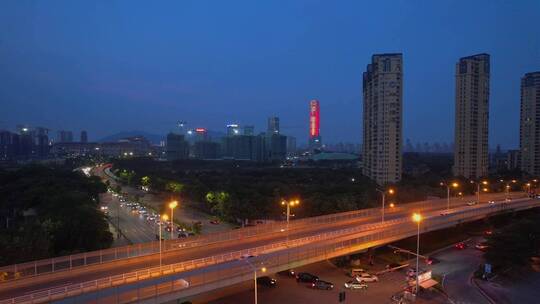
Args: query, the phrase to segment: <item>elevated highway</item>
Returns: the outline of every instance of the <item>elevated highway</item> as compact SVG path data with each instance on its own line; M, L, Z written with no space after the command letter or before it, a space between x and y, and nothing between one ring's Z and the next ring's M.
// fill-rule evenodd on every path
M0 269L11 274L6 281L0 284L0 303L40 303L60 300L80 302L125 303L132 301L151 301L157 303L174 298L183 297L233 284L251 278L252 270L241 257L251 255L250 262L263 265L272 271L278 271L384 244L414 235L417 229L410 221L410 213L421 212L427 217L421 231L429 231L448 227L464 221L470 221L497 213L536 207L539 202L524 197L524 193L512 193L512 201L504 202L505 194L482 195L483 200L496 200L495 204L482 203L475 206L465 206L465 202L475 198L452 199L450 214L442 216L440 211L446 209L446 199L434 200L408 204L387 210L384 223L381 222L380 209L376 208L291 221L289 228L289 242L287 238L286 224L279 222L197 237L192 239L167 241L163 242L162 267L159 263L159 242L154 242L4 267Z

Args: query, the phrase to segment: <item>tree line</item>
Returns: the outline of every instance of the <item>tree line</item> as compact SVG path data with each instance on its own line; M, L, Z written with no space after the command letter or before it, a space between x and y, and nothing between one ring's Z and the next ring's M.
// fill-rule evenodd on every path
M52 167L33 165L29 165L13 171L0 171L0 265L9 264L85 251L96 250L109 247L114 239L109 231L105 216L98 208L99 200L99 194L106 191L106 186L96 177L87 177L80 172L63 167Z

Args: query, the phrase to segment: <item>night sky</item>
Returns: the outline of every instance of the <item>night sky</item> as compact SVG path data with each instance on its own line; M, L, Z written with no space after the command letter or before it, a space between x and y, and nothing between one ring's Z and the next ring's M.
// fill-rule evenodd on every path
M404 59L404 137L416 141L452 141L454 120L454 66L459 57L485 52L491 54L490 147L499 143L505 148L517 147L519 140L519 80L523 73L540 70L540 1L408 1L137 1L43 1L1 0L0 8L0 128L12 129L19 123L76 131L87 129L91 140L124 130L139 130L162 134L174 128L175 122L185 120L192 126L224 131L226 123L254 124L257 131L265 131L267 116L280 116L283 133L296 136L299 144L307 142L309 100L315 98L321 101L321 134L325 142L360 142L362 109L361 88L362 74L373 53L402 52Z

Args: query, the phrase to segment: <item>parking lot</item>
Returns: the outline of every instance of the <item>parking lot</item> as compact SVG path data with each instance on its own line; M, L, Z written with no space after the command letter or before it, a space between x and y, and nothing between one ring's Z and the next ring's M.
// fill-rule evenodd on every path
M310 283L298 283L295 278L279 274L269 275L277 280L277 287L258 286L258 303L338 303L340 291L346 291L345 303L394 303L391 299L392 295L402 291L406 284L405 277L405 270L386 273L378 276L379 282L367 283L368 289L352 290L345 288L344 284L352 279L347 274L346 270L336 267L328 261L324 261L295 269L295 273L306 272L316 275L322 280L333 283L334 287L332 290L322 290L314 289ZM195 303L230 304L249 304L253 303L254 294L252 281L246 282L190 300ZM421 299L416 303L446 303L446 299L437 294L428 292L427 299ZM375 265L375 268L384 269L384 265Z

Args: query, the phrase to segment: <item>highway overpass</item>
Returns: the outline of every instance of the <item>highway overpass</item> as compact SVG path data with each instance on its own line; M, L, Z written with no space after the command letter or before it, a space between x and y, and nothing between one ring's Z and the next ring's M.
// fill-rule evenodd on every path
M164 241L163 263L160 268L157 242L117 248L4 267L0 269L10 273L9 280L0 284L0 303L42 303L57 300L68 303L92 302L97 303L120 303L139 302L158 303L216 289L250 279L253 274L250 266L241 257L247 255L256 256L248 260L252 263L265 266L271 273L393 242L416 234L416 226L410 220L411 212L422 212L426 218L421 227L422 232L446 228L462 222L474 220L500 212L528 209L538 206L538 201L525 198L523 193L513 193L511 202L504 202L505 194L483 195L483 200L497 200L495 204L484 203L474 206L465 206L465 202L475 198L453 199L451 203L451 213L442 216L440 211L446 209L446 200L442 199L409 204L387 210L386 221L381 223L380 209L374 208L292 221L289 227L289 242L286 237L286 224L280 222L207 235L185 240Z

